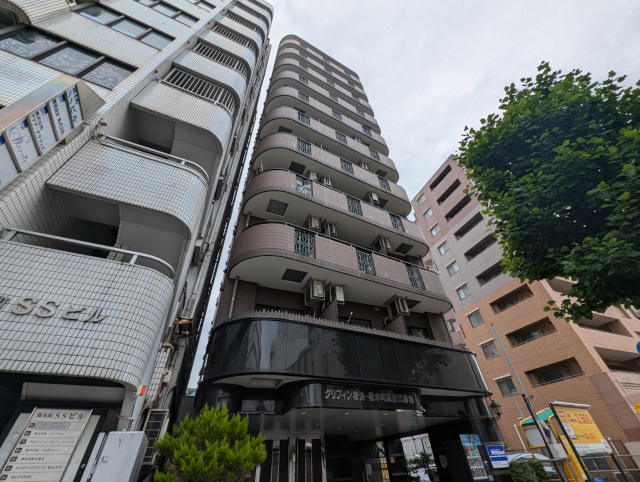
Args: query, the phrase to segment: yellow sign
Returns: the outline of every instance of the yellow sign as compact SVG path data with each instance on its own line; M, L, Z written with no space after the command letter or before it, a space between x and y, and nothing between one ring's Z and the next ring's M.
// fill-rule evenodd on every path
M635 405L634 403L634 406L638 413L640 414L640 403L636 403Z
M561 425L578 453L581 456L594 454L611 453L611 448L589 413L587 409L583 408L572 407L556 405L553 408Z

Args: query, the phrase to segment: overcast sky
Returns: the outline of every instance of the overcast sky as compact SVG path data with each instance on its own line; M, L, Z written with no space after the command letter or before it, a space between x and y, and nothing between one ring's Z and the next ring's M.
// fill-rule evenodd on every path
M273 47L259 105L259 115L278 46L284 35L296 34L358 73L400 176L400 182L411 199L450 154L455 152L465 125L478 127L480 118L497 110L504 86L525 77L534 76L541 61L549 61L552 68L566 71L576 68L591 72L595 79L604 79L610 70L627 75L633 83L640 79L640 2L636 0L486 0L271 0L275 13L270 36ZM208 325L203 332L190 385L195 385L209 330ZM213 318L222 269L219 269L206 322ZM228 238L222 266L226 261Z

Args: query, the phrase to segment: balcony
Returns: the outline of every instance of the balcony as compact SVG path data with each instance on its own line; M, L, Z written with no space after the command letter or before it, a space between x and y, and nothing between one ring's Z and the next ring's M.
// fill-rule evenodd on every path
M329 66L333 68L333 70L339 74L339 80L353 89L356 94L361 93L365 95L362 84L357 74L347 73L349 69L348 69L342 64L332 60ZM279 49L287 46L295 48L307 54L313 55L318 62L322 65L324 54L317 50L312 46L303 46L300 37L293 35L287 35L280 41ZM353 83L353 86L349 86L349 82ZM335 68L337 65L339 68Z
M263 44L263 38L261 34L254 30L228 17L222 17L216 23L221 25L227 29L234 31L238 34L247 39L253 44L256 49L256 52L260 52Z
M74 219L85 224L92 241L114 245L160 258L177 270L185 245L197 230L206 203L207 183L206 175L198 165L182 164L174 159L165 159L103 137L103 141L89 141L47 181L48 188L61 192L62 199Z
M350 165L351 171L344 169L340 157L293 135L285 133L277 133L268 136L258 142L255 148L252 169L257 170L266 170L279 169L292 170L301 174L311 171L325 177L331 178L332 186L337 189L359 199L367 199L370 192L376 193L379 199L379 206L395 213L405 216L411 212L411 205L405 190L400 186L394 183L389 183L389 190L384 189L381 185L377 175L355 164Z
M307 68L303 70L309 75L311 71L317 72L319 78L323 78L326 85L326 79L334 81L339 79L326 70L324 65L321 65L310 58L301 56L300 50L293 48L281 48L277 54L273 75L274 77L283 72L277 72L277 68L284 59L289 59L295 62L304 64ZM344 103L351 105L354 111L356 107L372 117L375 116L370 104L355 94L353 95L346 89L342 88L339 90L334 87L334 91ZM291 68L291 64L288 65L284 64L281 69Z
M211 356L206 368L204 382L250 384L248 375L259 378L268 375L272 381L276 378L279 386L284 382L309 378L324 378L362 383L379 383L420 388L427 391L431 389L445 390L451 395L484 394L485 388L470 352L444 344L403 335L313 318L276 312L252 312L232 317L214 329L211 336Z
M249 68L250 72L249 78L251 78L251 73L255 70L257 58L255 53L251 49L236 42L212 30L207 30L200 36L200 40L205 43L216 47L237 57L244 60Z
M306 218L310 215L324 219L332 223L337 223L338 237L360 246L370 246L377 236L381 235L389 238L393 252L405 255L421 258L428 252L428 247L418 225L403 218L398 218L401 225L395 226L392 218L393 214L373 205L355 200L340 191L310 180L291 171L279 170L271 170L259 174L250 181L245 189L243 211L259 218L270 220L283 220L282 216L269 212L269 203L273 200L286 204L286 220L296 225L304 225ZM357 206L352 205L357 201Z
M6 234L0 242L0 291L3 295L3 308L0 312L0 344L3 355L0 359L0 371L45 376L68 376L107 379L134 389L141 384L146 370L156 352L159 339L166 330L166 314L170 309L174 287L171 279L160 272L164 268L170 272L172 268L159 259L154 270L140 265L139 261L150 258L140 253L82 244L73 240L20 230ZM97 248L130 259L107 259L67 251L72 248L90 253ZM42 243L53 247L44 247L25 243ZM22 297L23 305L17 304Z
M371 171L394 182L398 181L398 174L394 162L386 156L380 153L373 158L370 148L345 135L343 139L339 140L336 133L344 130L344 124L336 129L323 124L309 116L303 115L293 107L279 107L266 112L261 121L261 127L259 133L259 138L263 138L269 135L279 132L280 126L292 130L295 135L317 145L321 145L333 153L354 163L365 162Z
M262 32L261 35L263 43L268 36L269 31L269 27L265 21L258 16L247 12L247 11L237 6L233 6L228 11L239 18L239 22L243 24L248 23L251 29L255 31L259 31L254 27L257 27Z
M270 9L265 5L255 0L254 1L248 0L240 0L239 3L250 8L251 9L263 15L267 18L267 22L269 25L272 23L273 15Z
M248 227L236 237L229 263L229 276L251 281L263 286L289 291L302 292L306 280L310 278L322 280L343 286L347 300L379 307L396 295L408 298L408 303L412 312L422 313L426 312L439 313L448 311L451 307L437 274L427 270L375 252L282 222L262 222ZM296 231L308 232L313 238L313 256L306 250L296 250ZM300 283L282 279L288 269L298 271ZM417 273L420 283L415 278Z

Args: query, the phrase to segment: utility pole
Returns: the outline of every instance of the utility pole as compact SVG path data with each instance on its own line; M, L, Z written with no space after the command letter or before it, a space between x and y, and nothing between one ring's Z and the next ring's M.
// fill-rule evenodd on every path
M530 399L512 362L494 325L492 323L491 326L502 350L508 362L512 372L516 379L520 387L523 399L539 432L550 455L554 453L551 448L548 440L545 434L539 419L531 403ZM569 482L563 468L563 463L558 468L558 463L553 462L555 468L562 482Z

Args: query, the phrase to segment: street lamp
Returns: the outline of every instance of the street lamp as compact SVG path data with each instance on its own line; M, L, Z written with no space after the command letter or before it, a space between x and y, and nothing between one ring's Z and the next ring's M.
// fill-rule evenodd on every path
M502 413L502 409L501 405L497 402L491 399L491 403L490 403L489 407L492 413L498 421L500 418Z

